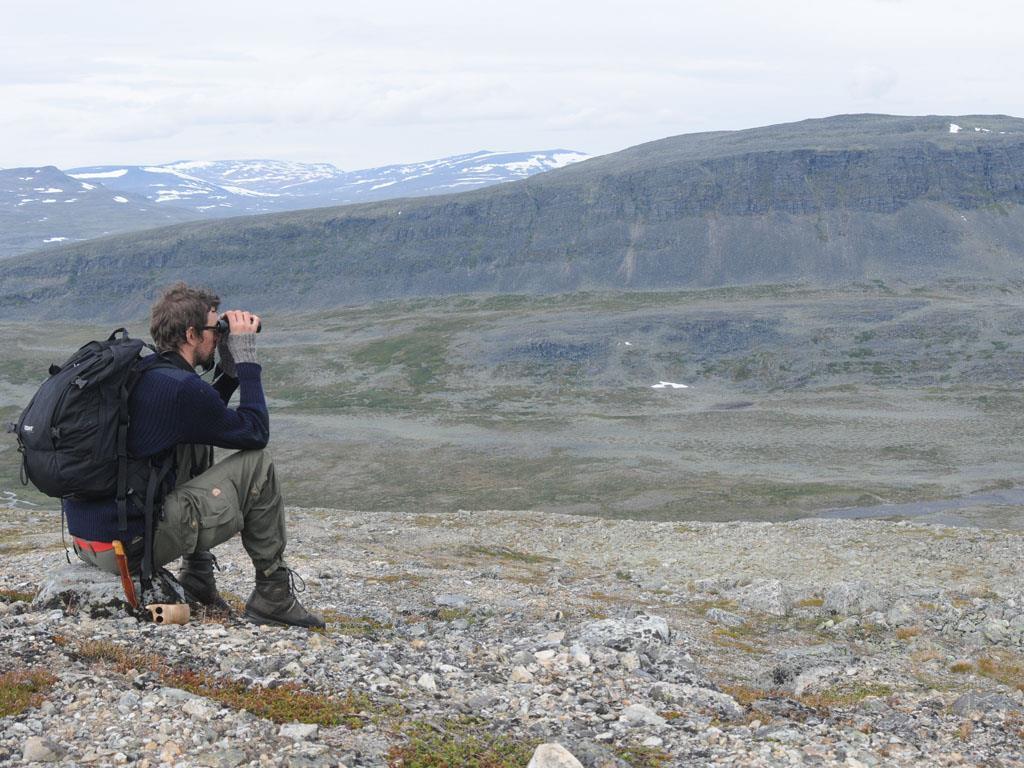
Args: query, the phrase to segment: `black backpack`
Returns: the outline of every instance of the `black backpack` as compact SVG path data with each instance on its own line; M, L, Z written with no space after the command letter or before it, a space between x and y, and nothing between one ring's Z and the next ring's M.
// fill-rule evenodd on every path
M22 461L23 476L42 492L53 497L75 496L87 499L110 498L122 490L118 485L119 465L127 460L128 397L138 377L138 366L145 344L140 340L130 339L124 328L116 330L105 342L92 341L82 347L61 366L50 365L50 376L40 387L18 419L16 430Z
M61 366L50 365L50 376L40 387L13 427L22 457L22 482L30 482L43 493L58 498L73 496L85 499L115 498L117 502L119 530L127 533L127 499L135 491L128 476L138 477L140 468L128 458L129 397L143 370L160 365L169 365L150 344L129 337L125 328L118 328L104 341L92 341L84 345ZM169 456L159 468L147 466L142 468L145 493L146 549L143 565L143 579L147 581L151 567L152 514L157 492L171 467ZM143 349L150 349L155 354L143 356Z

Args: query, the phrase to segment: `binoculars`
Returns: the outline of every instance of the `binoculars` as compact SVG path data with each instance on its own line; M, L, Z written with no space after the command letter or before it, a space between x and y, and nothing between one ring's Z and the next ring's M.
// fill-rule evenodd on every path
M214 327L217 333L218 333L222 336L229 334L230 330L229 322L225 316L221 316L218 320ZM255 332L260 333L262 328L262 324L260 321Z

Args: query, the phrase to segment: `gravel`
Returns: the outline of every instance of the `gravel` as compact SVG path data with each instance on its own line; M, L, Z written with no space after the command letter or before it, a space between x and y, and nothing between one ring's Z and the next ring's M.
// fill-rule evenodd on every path
M703 524L618 521L524 512L374 513L290 508L290 563L307 578L302 601L327 613L328 632L262 627L197 615L185 626L159 626L134 619L92 579L72 598L67 585L32 604L12 598L0 603L0 670L47 669L56 679L34 707L0 720L0 764L282 766L387 766L421 727L456 741L482 732L532 746L534 765L674 765L1021 765L1024 752L1024 581L1018 571L1024 538L1013 532L874 521ZM305 722L265 718L230 702L188 692L166 670L207 675L225 688L239 684L268 698L279 688L356 702L344 723L315 722L308 709L293 709ZM33 593L66 571L63 551L53 546L58 519L12 509L5 523L35 546L7 553L0 568L0 589ZM252 569L236 540L218 549L221 589L243 597L251 590ZM125 649L127 662L109 661L109 648Z

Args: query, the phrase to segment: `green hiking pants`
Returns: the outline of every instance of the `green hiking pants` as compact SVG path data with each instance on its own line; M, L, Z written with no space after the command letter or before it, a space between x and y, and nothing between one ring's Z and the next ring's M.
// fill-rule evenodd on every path
M209 550L240 532L242 543L258 572L267 575L286 565L283 555L286 543L286 522L284 509L271 458L265 450L240 451L210 467L192 479L181 482L165 498L154 538L154 566L162 566L184 555ZM74 547L81 560L116 575L118 566L112 552L95 553ZM179 451L179 478L189 477L190 460ZM130 542L129 549L141 557L142 537ZM199 456L198 466L207 466L206 456Z
M154 540L154 564L162 566L184 555L209 550L240 532L243 545L258 572L267 575L285 565L286 523L284 507L271 458L265 450L239 451L188 481L180 483L166 496Z

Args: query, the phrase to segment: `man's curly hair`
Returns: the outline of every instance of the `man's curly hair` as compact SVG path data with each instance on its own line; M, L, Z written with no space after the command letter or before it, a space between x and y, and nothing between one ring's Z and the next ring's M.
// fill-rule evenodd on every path
M150 333L159 352L175 351L186 339L186 332L190 326L198 331L206 325L209 311L219 309L220 297L204 288L188 286L185 282L179 282L168 287L154 304L151 311Z

